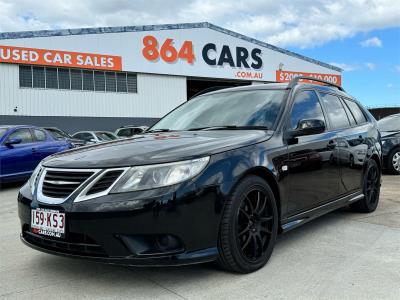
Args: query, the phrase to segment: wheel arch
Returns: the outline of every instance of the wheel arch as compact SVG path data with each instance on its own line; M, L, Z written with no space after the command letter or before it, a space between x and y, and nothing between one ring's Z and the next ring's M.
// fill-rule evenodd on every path
M281 206L281 195L276 177L273 174L268 168L260 166L256 167L254 167L250 169L249 169L240 176L236 183L236 184L246 177L246 176L253 175L257 176L263 179L268 183L272 190L276 201L278 211L279 221L279 228L281 225L281 219L282 215Z

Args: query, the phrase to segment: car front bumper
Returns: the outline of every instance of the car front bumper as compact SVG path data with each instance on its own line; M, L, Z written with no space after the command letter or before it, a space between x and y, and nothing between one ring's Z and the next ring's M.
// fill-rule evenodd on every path
M192 182L183 187L167 189L157 196L150 192L142 193L138 192L115 195L109 195L86 201L75 203L71 200L57 205L41 204L31 197L28 186L22 188L18 197L18 210L21 223L21 239L23 243L34 249L52 254L85 259L107 263L140 266L159 266L182 265L216 260L218 256L217 242L221 210L224 196L220 191L219 186L196 187ZM65 213L66 225L66 230L64 239L39 235L31 232L31 210L36 208L45 208L57 210ZM159 239L168 237L167 242L160 246Z

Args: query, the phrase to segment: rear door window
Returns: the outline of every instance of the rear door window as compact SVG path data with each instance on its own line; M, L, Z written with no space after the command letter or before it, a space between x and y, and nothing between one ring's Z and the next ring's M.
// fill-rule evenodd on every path
M46 135L44 131L36 129L33 129L34 136L36 141L40 141L41 142L46 140Z
M329 118L331 122L331 125L333 129L340 129L345 128L350 126L350 123L345 110L339 98L333 95L321 93L321 97L325 108Z
M344 100L346 104L349 108L353 115L357 123L358 124L362 124L367 122L367 120L364 114L359 106L356 102L350 100L344 99Z

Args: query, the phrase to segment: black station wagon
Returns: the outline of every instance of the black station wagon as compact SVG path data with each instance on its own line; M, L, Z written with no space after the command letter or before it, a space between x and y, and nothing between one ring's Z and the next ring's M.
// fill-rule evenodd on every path
M356 211L367 213L374 211L378 204L381 180L381 144L376 122L370 113L340 87L306 77L298 77L288 83L258 85L226 89L208 93L191 99L168 114L145 133L134 137L75 149L46 158L37 168L30 179L20 190L18 202L22 241L32 248L49 253L116 264L165 266L217 261L223 268L240 273L252 272L264 266L271 255L278 233L285 232L328 212L347 205Z

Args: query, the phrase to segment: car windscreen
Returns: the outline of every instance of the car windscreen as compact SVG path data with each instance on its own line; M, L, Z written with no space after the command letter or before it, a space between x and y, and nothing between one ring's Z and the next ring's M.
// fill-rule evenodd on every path
M1 127L0 130L0 138L2 138L6 132L7 132L9 128Z
M378 126L381 131L400 131L400 115L395 115L397 116L390 116L382 119L378 121Z
M173 130L189 130L197 128L215 127L222 126L235 126L239 127L246 126L262 126L271 129L273 128L283 102L285 90L263 90L258 90L239 91L231 92L225 92L208 95L204 95L190 100L166 116L150 129L153 131L166 129Z
M116 140L117 138L113 135L109 133L105 132L96 132L96 136L101 140L106 141Z

